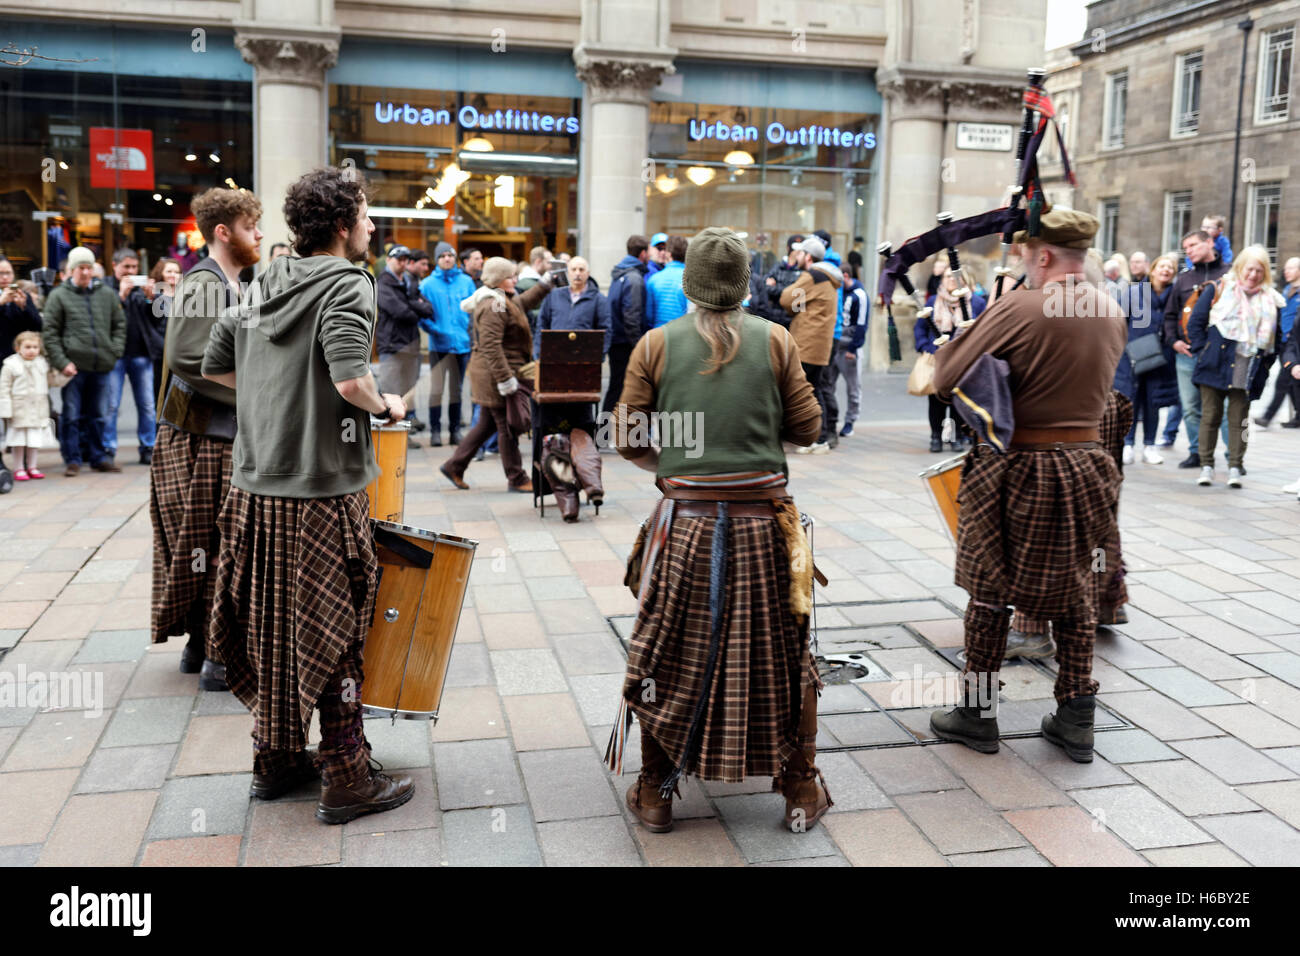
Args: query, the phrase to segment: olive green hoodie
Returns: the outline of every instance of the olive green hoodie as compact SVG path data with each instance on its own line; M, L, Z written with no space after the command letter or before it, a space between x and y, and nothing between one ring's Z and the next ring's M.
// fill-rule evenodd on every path
M258 495L297 498L337 497L364 489L379 473L372 449L368 412L342 399L334 383L368 376L375 315L375 282L371 274L339 257L323 255L306 258L279 256L250 288L242 308L229 310L213 326L202 364L203 374L236 373L236 413L239 424L233 452L233 486Z

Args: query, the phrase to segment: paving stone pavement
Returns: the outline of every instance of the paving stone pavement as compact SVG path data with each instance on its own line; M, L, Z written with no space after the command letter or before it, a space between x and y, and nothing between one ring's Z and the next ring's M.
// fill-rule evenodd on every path
M251 719L230 695L205 693L177 668L182 639L149 646L150 536L147 471L124 444L122 473L64 479L47 452L47 477L0 497L0 865L562 865L1230 866L1292 864L1300 851L1300 504L1277 490L1300 472L1300 434L1274 429L1252 435L1245 489L1197 488L1172 448L1163 466L1129 466L1120 517L1131 593L1130 623L1101 633L1094 670L1102 684L1096 761L1077 765L1037 735L1038 720L1051 709L1052 663L1015 663L1003 674L1003 750L988 757L931 738L928 715L949 701L966 595L951 583L954 554L917 473L940 458L927 454L924 401L905 397L900 376L871 376L864 384L865 422L829 456L790 456L791 492L816 522L816 557L831 581L818 595L819 641L824 654L863 654L864 679L829 685L820 703L822 762L836 806L813 832L792 835L780 827L783 803L766 779L723 785L686 781L672 834L650 835L631 820L622 799L640 764L635 732L621 779L600 763L615 711L635 605L621 584L623 560L657 495L643 472L605 455L606 506L574 525L538 516L527 497L508 494L494 456L468 470L471 492L454 492L435 470L452 449L412 449L407 478L406 523L469 536L480 541L438 724L366 720L376 759L416 779L416 797L400 810L333 828L316 823L311 786L267 804L249 799Z

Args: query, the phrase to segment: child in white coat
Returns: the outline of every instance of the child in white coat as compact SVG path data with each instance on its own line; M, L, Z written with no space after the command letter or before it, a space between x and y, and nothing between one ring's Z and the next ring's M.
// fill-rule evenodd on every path
M41 336L37 332L23 331L14 340L15 353L4 360L0 368L0 418L5 422L5 442L14 452L16 469L13 476L16 481L45 478L37 466L42 431L50 420L49 389L53 375L44 356Z

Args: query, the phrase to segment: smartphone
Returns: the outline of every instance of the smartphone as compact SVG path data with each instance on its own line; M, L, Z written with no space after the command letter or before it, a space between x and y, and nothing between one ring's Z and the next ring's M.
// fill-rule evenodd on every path
M137 275L128 277L130 280L133 286L137 286L142 287L149 281L149 277L146 275Z

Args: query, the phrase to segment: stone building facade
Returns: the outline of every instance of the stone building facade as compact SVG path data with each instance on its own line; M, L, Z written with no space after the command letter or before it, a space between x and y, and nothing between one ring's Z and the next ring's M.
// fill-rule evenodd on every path
M453 237L517 257L538 240L588 257L596 279L606 281L629 233L692 232L718 223L742 230L760 257L783 252L785 234L828 228L842 257L857 247L868 287L874 287L877 240L901 241L930 227L941 208L964 216L996 205L1013 175L1011 151L984 127L1016 125L1025 69L1042 61L1045 0L556 0L541 3L463 0L184 0L176 2L69 0L56 9L28 0L11 0L0 15L5 40L48 57L0 75L6 117L0 150L0 250L30 266L56 259L62 247L51 223L107 252L125 243L160 256L185 229L189 197L212 184L250 186L264 199L266 243L285 238L280 196L297 175L322 163L355 162L382 189L374 201L379 235L415 246ZM130 185L87 153L87 136L153 133L148 186ZM486 117L522 112L568 127L489 129ZM872 365L888 365L883 322L872 328ZM695 132L727 126L738 142L704 141ZM41 180L40 163L58 160L61 180Z
M1064 181L1059 163L1044 166L1048 196L1099 216L1103 224L1098 243L1105 253L1143 250L1150 256L1175 249L1186 228L1198 228L1204 216L1221 215L1229 222L1233 249L1260 242L1282 260L1300 252L1300 190L1289 179L1300 136L1300 106L1294 93L1300 78L1293 55L1300 22L1300 6L1293 2L1262 3L1237 0L1197 3L1144 0L1100 0L1089 5L1086 35L1070 48L1052 52L1047 89L1068 115L1067 139L1080 185L1072 191Z

